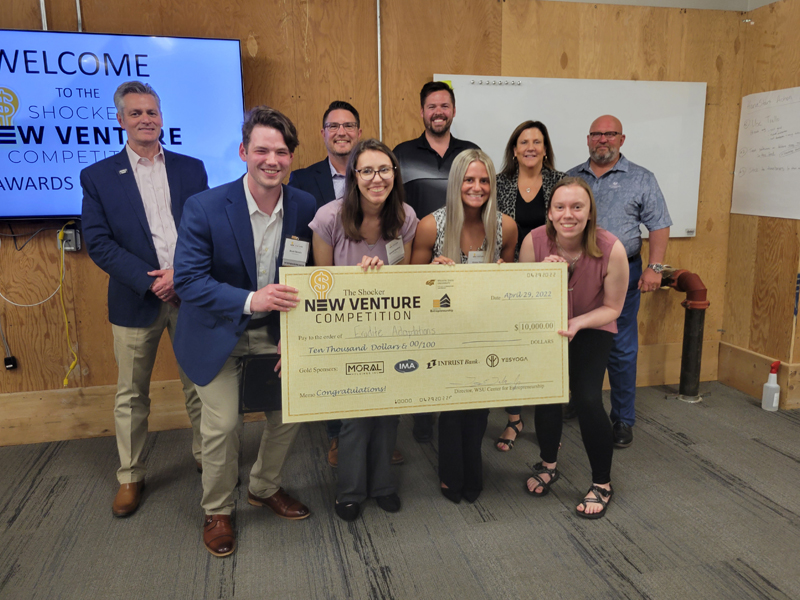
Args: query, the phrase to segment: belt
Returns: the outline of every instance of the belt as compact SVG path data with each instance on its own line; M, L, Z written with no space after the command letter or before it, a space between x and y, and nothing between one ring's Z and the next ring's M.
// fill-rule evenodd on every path
M268 321L268 317L261 317L263 318L253 319L251 318L247 325L246 324L245 330L251 330L260 328L266 326Z
M638 251L635 255L631 256L628 257L628 260L629 264L641 259L641 255Z

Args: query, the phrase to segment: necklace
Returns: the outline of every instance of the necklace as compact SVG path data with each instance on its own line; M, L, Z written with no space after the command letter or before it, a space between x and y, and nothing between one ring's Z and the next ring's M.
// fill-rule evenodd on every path
M530 193L531 192L531 188L529 187L527 188L526 189L526 193Z
M582 248L574 257L566 252L556 239L556 245L559 251L559 255L560 255L568 261L568 269L570 273L572 273L577 262L581 257L583 252Z

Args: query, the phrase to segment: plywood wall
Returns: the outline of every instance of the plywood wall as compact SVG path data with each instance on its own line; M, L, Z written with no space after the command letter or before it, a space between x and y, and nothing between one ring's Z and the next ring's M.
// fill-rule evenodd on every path
M421 133L418 92L434 71L491 75L699 81L708 81L708 91L697 238L671 240L667 258L671 264L698 272L708 286L711 305L706 318L706 343L719 341L724 309L732 310L725 287L731 224L729 210L743 67L763 59L744 60L745 36L752 36L740 13L515 0L409 0L381 3L383 106L378 107L376 3L363 0L238 0L222 3L211 0L144 0L133 9L118 0L82 0L84 31L238 38L242 42L246 105L268 103L286 112L297 124L301 143L294 166L305 166L325 156L320 136L321 114L332 99L350 100L360 111L365 135L377 136L379 108L383 111L385 141L391 146ZM106 278L84 253L67 256L68 314L81 360L70 386L88 387L114 384L116 374L106 309ZM0 374L0 392L20 392L58 388L71 359L56 309L17 309L2 303L0 313L10 326L15 353L26 363L26 371ZM0 248L0 291L9 286L18 296L35 297L53 281L57 254L51 236L40 236L21 253L13 252L5 241ZM678 293L663 291L645 296L639 316L643 345L672 347L681 340L683 316ZM38 0L13 0L0 6L0 27L39 29ZM76 19L72 0L47 0L50 29L75 31ZM780 18L794 18L800 0L777 3L779 15L770 17L788 39L792 30ZM177 374L169 346L163 348L153 379L174 379ZM734 221L737 236L732 255L756 233ZM755 277L763 268L743 260L741 266ZM37 272L44 283L34 283L18 273ZM200 100L211 82L198 82ZM653 374L666 371L653 365ZM775 10L765 6L757 14ZM797 270L796 254L790 267Z
M795 320L795 293L800 255L800 221L742 215L731 215L730 242L731 251L727 259L724 332L722 340L734 346L790 363L800 362L800 347ZM742 95L800 86L800 4L798 0L783 0L750 12L747 16L753 23L744 28L745 59L743 64Z

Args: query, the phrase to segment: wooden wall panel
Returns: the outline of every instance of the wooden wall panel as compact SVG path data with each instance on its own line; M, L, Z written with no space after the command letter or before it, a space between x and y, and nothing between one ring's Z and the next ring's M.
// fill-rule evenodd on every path
M799 221L739 215L733 215L730 236L731 251L727 264L727 288L724 340L731 344L772 358L790 362L797 359L799 349L796 341L798 337L794 315L795 288L800 254L800 226ZM800 0L782 0L747 13L752 25L743 25L744 55L741 95L800 86L800 38L796 35L800 24Z
M729 251L726 269L726 284L725 305L722 341L734 346L749 348L752 313L758 238L758 217L744 215L732 214L730 219L729 244Z
M37 30L41 29L41 19L40 6L38 0L15 0L0 3L0 28L13 29L22 29Z
M758 241L756 251L756 265L752 309L750 341L748 349L784 361L790 361L790 348L794 335L793 317L796 279L800 248L798 244L798 222L793 220L768 218L758 218Z
M451 0L436 2L425 0L405 0L401 2L382 2L382 52L384 140L390 148L403 141L418 137L423 130L420 114L419 91L435 72L443 73L500 75L501 29L502 4L480 0ZM456 98L456 121L458 103Z
M294 38L294 55L295 119L301 144L295 156L293 168L301 168L323 159L326 153L321 134L322 116L330 103L335 100L349 101L359 112L364 137L378 137L377 26L377 13L375 3L346 0L338 2L296 2L294 12L294 22L298 24ZM356 32L358 36L342 36L344 32ZM350 43L343 43L343 37L354 40Z
M722 321L730 203L737 131L731 126L738 114L742 61L739 14L722 12L510 0L503 4L502 75L511 76L684 81L705 81L708 85L698 216L697 238L671 239L666 260L671 265L698 273L709 290L711 305L706 315L705 340L719 340ZM673 291L662 290L644 295L639 315L641 344L645 345L678 343L682 340L684 309L680 306L681 296ZM574 165L558 164L559 169L568 169ZM646 259L649 245L645 242L643 250Z
M60 388L73 358L67 343L64 318L58 293L40 306L22 307L0 300L0 316L8 343L20 366L14 370L3 369L0 373L0 393ZM0 222L0 232L21 234L16 243L22 250L16 251L12 238L0 237L0 293L15 304L36 304L51 295L58 288L60 253L57 247L56 230L62 224L46 221L33 223L25 222ZM79 334L77 330L73 298L75 253L65 253L64 300L74 349L78 348ZM82 386L80 363L69 379L69 387ZM46 228L23 247L29 236L41 228Z

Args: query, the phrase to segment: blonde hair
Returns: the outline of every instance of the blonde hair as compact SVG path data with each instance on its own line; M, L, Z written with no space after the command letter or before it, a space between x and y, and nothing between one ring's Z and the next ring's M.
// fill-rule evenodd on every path
M461 263L461 249L460 245L461 233L464 222L464 211L461 196L461 190L465 175L470 164L476 161L483 163L488 173L490 181L490 191L489 198L482 208L482 221L484 225L486 250L484 256L484 263L495 263L495 248L497 240L497 211L496 188L496 172L491 158L480 149L469 149L460 153L454 160L449 174L446 198L445 216L446 218L443 243L442 254L459 264Z

